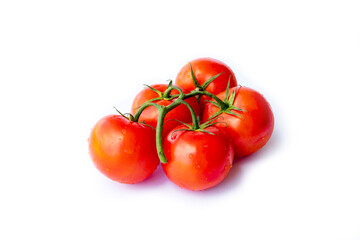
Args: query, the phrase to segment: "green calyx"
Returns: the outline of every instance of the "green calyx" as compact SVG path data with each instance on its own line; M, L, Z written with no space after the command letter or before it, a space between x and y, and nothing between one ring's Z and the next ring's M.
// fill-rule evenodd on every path
M126 113L124 114L119 111L116 107L113 108L123 117L127 119L131 122L137 122L139 123L149 127L155 130L157 130L152 126L147 124L143 121L141 121L139 122L137 118L136 120L135 117L130 113Z
M181 96L183 96L183 93L180 88L176 87L177 86L172 86L172 81L171 79L167 87L167 89L163 92L162 92L148 85L144 84L144 85L159 95L160 96L149 100L145 102L137 108L137 111L134 116L135 121L138 121L138 119L143 111L145 109L150 106L155 106L158 110L160 105L154 103L155 101L164 100L168 100L170 101ZM170 95L170 93L172 89L174 89L178 90L180 94L172 95Z
M156 89L149 85L144 84L144 86L145 86L153 91L158 94L159 97L158 97L151 99L144 103L151 102L159 100L171 100L175 98L179 97L180 94L182 94L182 92L178 87L174 86L173 85L172 80L169 80L169 83L165 91L164 92L158 91L160 90ZM171 91L171 90L175 89L179 91L181 93L179 94L170 95Z
M124 113L126 114L121 113L114 105L114 109L123 117L127 119L132 122L136 121L135 120L133 115L129 113Z
M235 100L236 92L238 88L234 88L232 92L229 95L230 87L230 81L231 77L229 77L224 99L223 104L219 104L219 102L216 102L211 100L207 100L205 101L209 102L219 108L219 109L220 110L208 118L211 119L213 119L220 115L220 114L224 113L235 116L239 117L244 118L242 115L236 112L233 111L246 112L246 110L244 109L239 108L233 105L233 104Z
M182 131L196 131L205 132L209 134L213 135L215 134L208 131L204 129L209 126L204 126L199 124L200 120L198 116L196 118L196 125L192 124L185 123L181 121L174 119L172 119L182 124L188 128L184 128L178 129L172 132L172 136L175 132Z
M221 116L217 116L217 117L209 119L209 120L205 122L200 125L200 128L204 129L208 127L212 126L216 124L225 124L227 127L227 123L222 121L214 121L220 118L223 119L223 117Z
M209 120L204 123L200 124L200 120L198 116L196 118L196 125L192 124L185 123L181 121L174 119L172 119L179 122L188 128L184 128L178 129L172 132L172 134L179 131L196 131L203 132L207 133L211 135L215 135L215 134L205 129L216 124L223 124L227 125L227 122L215 121L216 120L224 117L216 117Z
M201 91L203 92L207 88L209 84L222 74L223 72L220 73L214 76L207 80L201 85L200 84L196 78L196 77L193 70L191 63L189 63L190 66L191 76L195 87L195 91L199 92ZM196 96L198 102L201 96L199 95Z

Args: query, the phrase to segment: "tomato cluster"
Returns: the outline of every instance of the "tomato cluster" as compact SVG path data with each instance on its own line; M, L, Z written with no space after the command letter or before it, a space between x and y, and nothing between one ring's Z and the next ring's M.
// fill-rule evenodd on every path
M178 74L174 86L171 80L169 84L159 84L148 86L135 97L130 114L125 115L121 113L104 117L92 129L89 139L90 154L97 169L111 179L119 182L131 184L141 182L150 176L161 162L162 167L167 177L174 183L183 188L191 190L202 190L210 188L220 183L227 175L235 158L243 157L255 152L265 145L271 136L274 126L274 118L270 105L262 95L255 90L238 85L233 71L225 64L217 60L209 58L201 58L192 61L184 66Z

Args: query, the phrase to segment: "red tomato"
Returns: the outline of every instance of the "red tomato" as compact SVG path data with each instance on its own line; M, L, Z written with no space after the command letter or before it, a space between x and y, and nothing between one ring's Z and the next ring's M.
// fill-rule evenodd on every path
M214 76L220 73L223 73L209 84L205 89L209 92L215 95L225 90L227 86L230 76L230 87L234 87L237 86L237 81L233 72L227 65L220 61L215 59L209 58L200 58L195 60L191 61L192 68L195 76L200 85L201 85ZM190 67L190 64L186 64L180 71L177 76L175 83L179 86L189 91L195 90L195 86L192 79ZM205 100L210 97L202 96L200 105L203 106Z
M234 152L231 141L225 132L215 126L207 127L205 130L215 134L215 135L200 131L177 131L175 130L186 128L182 125L172 130L164 141L164 149L165 155L168 159L168 163L162 164L165 173L172 182L183 188L194 191L207 189L215 186L221 182L226 176L232 166L234 156Z
M155 140L155 130L142 124L136 122L132 122L125 118L119 115L111 115L103 118L97 123L93 129L89 138L89 144L90 154L97 169L111 179L123 183L131 184L140 182L144 180L152 174L159 164L159 160L156 149Z
M222 113L220 118L214 121L226 122L227 126L224 124L218 124L217 126L222 128L229 133L233 140L235 152L235 156L239 157L248 155L258 150L265 145L270 138L272 134L274 126L274 117L270 105L262 95L256 91L246 87L240 87L236 90L235 99L233 105L239 108L247 111L242 111L230 110L243 116L243 118L226 113ZM217 107L210 103L207 103L204 110L202 120L205 121L219 110ZM224 100L225 92L223 92L217 95L220 99ZM232 88L228 91L231 93L236 88Z
M166 115L163 130L164 135L168 133L172 129L181 123L175 121L167 121L171 119L176 119L186 123L192 122L192 118L189 109L184 105L182 104L172 110ZM160 95L149 88L144 89L138 93L133 102L131 112L133 114L135 114L139 107L144 103L151 99L160 97ZM158 111L155 106L150 106L143 111L140 116L139 122L143 121L147 124L156 128L157 123L158 119ZM194 110L197 116L200 112L199 105L195 97L192 97L185 100ZM166 84L157 84L150 86L162 93L166 90L167 86ZM166 106L172 103L176 99L170 100L161 99L163 100L152 101L160 105ZM178 90L172 90L170 95L179 94ZM183 93L188 93L185 89Z

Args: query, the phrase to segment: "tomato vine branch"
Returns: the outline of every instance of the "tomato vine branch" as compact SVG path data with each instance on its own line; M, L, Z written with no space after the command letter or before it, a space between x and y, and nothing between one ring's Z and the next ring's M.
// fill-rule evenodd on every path
M218 107L219 107L219 112L210 118L212 119L223 112L228 112L233 113L229 110L243 110L241 109L236 109L231 106L233 101L233 99L228 100L229 83L228 86L225 101L223 101L215 95L205 90L206 87L222 73L216 75L207 81L201 86L197 81L192 70L191 70L194 83L197 87L192 91L190 93L184 94L181 88L172 85L172 81L171 80L167 88L161 96L150 100L141 105L135 114L133 118L134 122L138 122L140 116L144 110L148 107L152 106L157 108L158 112L158 120L156 130L156 146L158 155L161 163L168 163L167 159L164 153L164 150L162 144L163 130L164 120L167 113L181 104L183 104L188 107L192 117L192 130L198 130L208 132L202 128L206 125L199 125L199 120L190 104L185 101L187 99L193 97L197 97L198 99L203 95L208 96L216 101L208 101L210 102ZM160 99L169 100L175 99L172 103L166 106L160 105L152 102ZM177 90L178 94L171 95L171 90ZM230 99L232 96L230 94Z

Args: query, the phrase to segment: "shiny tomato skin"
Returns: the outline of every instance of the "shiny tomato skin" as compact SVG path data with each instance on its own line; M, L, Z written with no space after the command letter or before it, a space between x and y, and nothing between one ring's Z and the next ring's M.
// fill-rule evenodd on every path
M227 86L230 76L230 87L233 87L237 85L237 81L235 76L232 70L224 63L218 60L211 58L200 58L194 60L190 62L193 68L194 74L200 85L204 83L209 79L214 76L222 72L224 72L206 87L206 91L216 95L217 94L225 90ZM175 83L185 89L191 91L195 89L191 74L190 64L186 64L180 71L177 76Z
M97 169L106 176L111 179L118 182L130 184L141 182L150 176L157 167L159 163L159 159L157 155L155 140L155 130L149 127L139 123L133 122L119 115L109 115L98 121L92 130L89 139L89 145L90 155Z
M181 123L174 121L167 121L172 119L176 119L186 123L192 122L192 118L189 109L185 105L181 104L166 114L163 130L165 136L169 131ZM131 112L133 114L135 114L139 107L144 103L154 98L158 98L160 94L158 94L149 88L145 88L138 93L133 101ZM147 124L156 128L157 123L158 119L158 110L154 106L150 106L143 111L140 116L139 122L143 121ZM199 105L195 97L192 97L185 100L194 110L196 115L200 116L200 110ZM156 84L150 86L156 89L163 93L166 90L167 86L166 84ZM175 99L171 100L158 100L153 102L163 106L167 106L172 103ZM171 95L180 93L176 90L172 90ZM188 91L182 89L184 93L188 93Z
M214 136L207 133L199 131L181 131L173 132L187 127L180 125L171 131L163 142L165 155L168 159L168 163L161 164L167 177L174 183L180 187L186 189L196 191L204 190L215 186L221 182L226 176L232 166L234 155L233 147L231 141L225 132L215 126L211 126L205 129L215 134Z
M235 156L240 157L248 155L255 152L264 146L271 137L274 127L274 116L269 104L261 94L251 88L245 87L238 87L233 105L247 111L233 111L243 116L243 118L236 116L230 115L226 113L222 113L220 118L215 121L224 122L227 124L217 124L217 126L222 128L230 134L234 144ZM205 121L211 116L217 112L218 108L210 103L207 103L203 113L202 120ZM224 100L225 92L223 92L217 95L221 100ZM235 88L232 88L228 91L231 93Z

